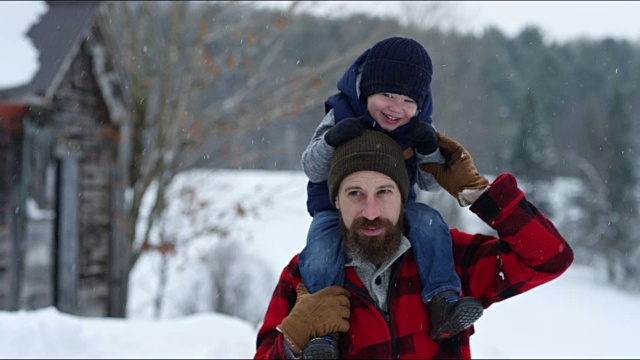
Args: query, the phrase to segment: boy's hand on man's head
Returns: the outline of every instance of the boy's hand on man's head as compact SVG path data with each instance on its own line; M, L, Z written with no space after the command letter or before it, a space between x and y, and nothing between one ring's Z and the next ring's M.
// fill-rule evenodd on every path
M335 148L341 144L346 142L361 135L365 127L363 116L358 118L347 118L338 122L329 130L325 134L325 141L331 146Z
M410 140L413 147L422 155L430 155L438 149L438 137L435 128L429 124L421 120L416 116L414 116L409 123L411 130Z

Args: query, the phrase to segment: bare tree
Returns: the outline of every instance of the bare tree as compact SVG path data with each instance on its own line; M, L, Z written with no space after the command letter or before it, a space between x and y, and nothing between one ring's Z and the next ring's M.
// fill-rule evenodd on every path
M431 28L452 29L456 23L460 21L459 19L461 15L455 7L459 5L454 2L432 1L423 1L419 2L411 1L398 1L394 7L396 9L395 16L400 20L403 25L423 30Z
M329 94L335 92L335 83L327 84L322 79L339 77L350 63L373 43L397 31L399 25L391 21L381 21L370 29L360 29L357 21L346 25L337 44L324 49L323 57L312 64L293 64L283 67L283 54L291 44L285 40L289 28L300 25L303 13L313 10L314 2L291 2L287 8L280 11L257 11L255 5L248 2L107 2L103 8L101 20L125 84L131 112L132 154L129 188L127 195L127 232L131 269L144 251L159 251L162 257L159 273L159 287L155 299L156 317L163 306L168 275L169 258L174 256L176 247L189 240L184 236L198 237L227 238L230 231L224 222L198 227L198 234L178 234L166 226L168 205L175 195L170 193L171 184L181 172L208 165L211 157L233 156L238 163L247 162L259 154L260 148L232 150L257 128L271 124L274 120L295 118L306 110L321 106ZM239 210L231 207L227 213L232 214ZM358 41L352 39L356 32Z
M133 157L131 173L129 207L130 211L128 232L132 247L131 267L143 250L166 245L151 242L150 234L166 205L167 188L177 173L206 163L207 154L224 154L228 144L224 141L240 131L283 116L295 114L322 102L326 97L319 85L322 75L339 71L346 59L354 59L367 45L342 53L330 53L320 66L298 67L288 74L274 79L273 66L282 47L282 35L301 5L293 1L288 10L261 17L246 15L242 7L248 5L231 2L215 3L169 2L109 2L103 11L104 23L116 47L113 51L123 67L133 113ZM143 201L148 195L153 201L144 228L138 229ZM201 145L212 138L219 139L214 149L202 150ZM183 155L190 152L202 153L188 163ZM370 33L372 41L385 31ZM209 105L200 110L204 102ZM136 233L143 234L137 240Z
M128 232L132 245L135 237L135 227L139 218L142 201L155 182L154 201L142 241L132 254L132 265L136 261L142 248L149 247L149 232L165 205L164 191L180 168L179 154L193 143L192 132L196 126L196 119L190 108L191 103L211 80L199 68L202 55L201 41L197 34L197 23L186 21L190 16L189 4L185 2L167 3L110 2L104 9L105 24L111 24L106 28L117 48L112 50L117 56L124 71L133 113L132 120L133 137L132 154L130 211Z

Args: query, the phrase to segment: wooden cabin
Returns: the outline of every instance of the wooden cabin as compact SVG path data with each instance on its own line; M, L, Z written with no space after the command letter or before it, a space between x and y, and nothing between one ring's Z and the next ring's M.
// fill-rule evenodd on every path
M110 55L109 41L101 30L99 14L101 3L90 1L47 1L48 10L27 33L39 53L39 68L30 83L9 89L0 89L0 310L29 309L52 306L68 313L91 316L124 316L129 258L124 231L126 223L124 195L128 179L130 159L130 130L126 92Z

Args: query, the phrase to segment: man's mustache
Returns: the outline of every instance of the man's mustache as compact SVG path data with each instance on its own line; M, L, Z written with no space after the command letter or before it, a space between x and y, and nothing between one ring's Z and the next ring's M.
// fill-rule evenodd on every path
M359 217L354 220L352 227L356 229L369 228L378 228L390 226L394 225L388 220L379 217L373 220L367 219L363 217Z

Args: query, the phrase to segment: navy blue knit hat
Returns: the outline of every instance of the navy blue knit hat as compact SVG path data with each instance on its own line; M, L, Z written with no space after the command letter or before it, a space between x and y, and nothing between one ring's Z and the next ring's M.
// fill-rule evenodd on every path
M432 60L424 47L413 39L398 37L391 37L376 43L368 52L362 73L360 85L361 98L366 100L368 96L378 93L394 93L407 96L417 102L419 109L423 105L429 90L433 72Z

